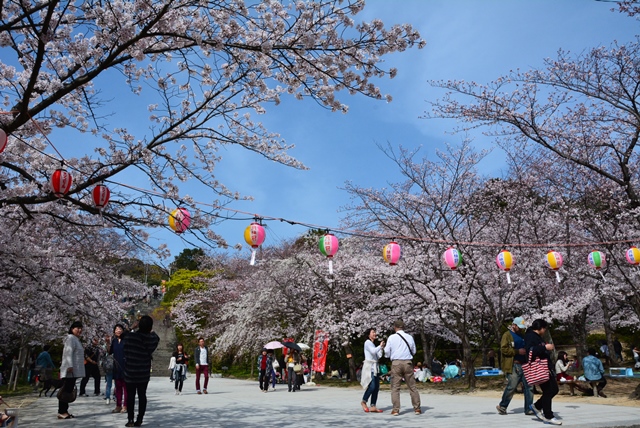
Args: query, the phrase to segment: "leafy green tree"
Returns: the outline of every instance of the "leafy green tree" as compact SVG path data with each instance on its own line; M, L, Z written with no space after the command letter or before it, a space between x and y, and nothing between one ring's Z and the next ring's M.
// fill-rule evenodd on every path
M205 256L205 252L200 248L194 248L190 249L184 249L175 259L171 264L170 267L172 271L180 270L181 269L195 271L199 270L202 259Z

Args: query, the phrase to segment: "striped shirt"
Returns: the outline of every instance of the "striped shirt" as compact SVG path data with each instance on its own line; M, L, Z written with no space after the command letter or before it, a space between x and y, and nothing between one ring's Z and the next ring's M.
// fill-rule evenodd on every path
M148 333L130 332L123 337L124 344L125 374L124 378L126 383L147 383L150 379L152 354L158 346L159 338L155 332Z

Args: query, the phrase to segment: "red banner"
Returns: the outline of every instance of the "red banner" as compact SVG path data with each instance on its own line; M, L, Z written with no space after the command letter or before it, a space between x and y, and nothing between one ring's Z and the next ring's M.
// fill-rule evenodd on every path
M315 335L313 351L313 359L312 370L315 372L324 372L325 370L327 351L328 353L329 334L319 330L315 330Z

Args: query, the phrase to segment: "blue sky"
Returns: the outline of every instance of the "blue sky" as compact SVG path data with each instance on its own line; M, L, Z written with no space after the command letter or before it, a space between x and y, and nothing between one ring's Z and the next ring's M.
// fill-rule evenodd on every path
M331 113L312 102L285 98L280 106L267 106L268 112L259 118L271 132L279 132L287 142L297 146L290 153L308 166L308 171L294 170L267 160L253 153L236 148L224 148L219 152L223 159L217 169L217 178L233 190L255 197L254 202L237 202L229 207L239 210L333 228L339 226L343 207L349 203L348 193L341 189L348 180L360 186L380 188L401 179L392 162L377 148L377 144L414 148L420 146L422 156L431 156L445 142L458 144L463 136L449 134L455 124L447 120L427 120L418 118L429 108L427 101L434 100L444 93L428 85L428 80L461 79L485 83L518 68L525 70L541 66L543 58L555 56L559 47L577 54L595 46L634 40L638 21L611 10L616 4L589 0L368 0L363 12L356 17L360 20L382 19L387 27L397 23L410 23L419 30L428 45L422 50L414 49L388 57L386 66L399 68L397 78L379 81L382 93L394 96L391 103L342 94L338 97L350 107L349 114ZM278 222L268 222L266 245L277 245L283 239L295 237L306 232L305 228ZM215 228L230 244L243 243L243 232L249 221L228 221ZM190 246L167 230L152 231L151 245L167 242L174 256ZM501 153L496 149L485 161L485 174L501 175L504 167ZM199 201L209 202L212 198L188 183L181 190ZM491 141L479 134L473 136L479 148L491 147ZM136 127L127 122L113 126ZM249 260L249 248L244 250Z

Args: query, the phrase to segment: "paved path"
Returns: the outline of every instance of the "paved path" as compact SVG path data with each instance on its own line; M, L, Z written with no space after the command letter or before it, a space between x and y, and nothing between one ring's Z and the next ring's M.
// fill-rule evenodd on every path
M270 426L289 427L375 427L381 426L402 427L464 427L519 428L548 426L532 417L523 414L522 395L516 395L509 409L509 415L501 416L495 410L497 399L462 395L421 394L423 415L415 416L411 410L408 392L404 388L401 394L402 409L399 417L390 416L390 391L381 391L378 403L386 412L379 414L366 414L359 405L363 390L349 388L304 386L302 391L288 393L284 385L278 385L276 392L260 393L256 382L215 378L210 379L208 395L196 395L193 389L194 377L190 377L185 383L183 395L175 397L172 385L167 378L152 378L148 390L149 403L143 426L152 427L235 427L265 428ZM127 421L125 414L110 414L113 405L107 406L101 397L79 397L69 408L76 418L71 420L57 420L57 398L42 398L20 411L19 427L123 427ZM618 406L556 402L554 407L557 417L563 420L563 426L578 427L640 427L640 408Z

